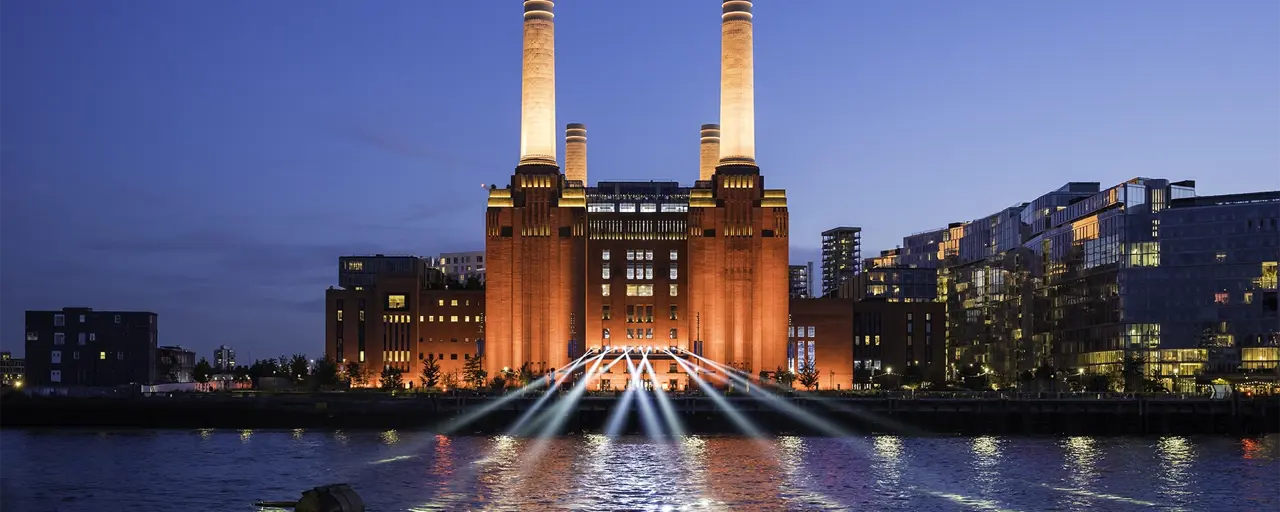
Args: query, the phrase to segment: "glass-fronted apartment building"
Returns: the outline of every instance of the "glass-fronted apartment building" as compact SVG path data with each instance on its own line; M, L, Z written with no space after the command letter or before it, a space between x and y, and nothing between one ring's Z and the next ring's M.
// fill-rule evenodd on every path
M948 357L954 367L987 367L998 384L1010 385L1039 366L1048 365L1078 373L1112 375L1121 371L1126 356L1140 359L1142 372L1168 386L1188 387L1196 374L1233 372L1242 366L1261 372L1275 371L1280 320L1275 313L1275 271L1280 235L1272 226L1280 215L1279 192L1196 198L1194 182L1137 178L1103 189L1096 182L1073 182L1033 200L979 219L908 236L896 258L898 265L937 268L938 300L947 303Z

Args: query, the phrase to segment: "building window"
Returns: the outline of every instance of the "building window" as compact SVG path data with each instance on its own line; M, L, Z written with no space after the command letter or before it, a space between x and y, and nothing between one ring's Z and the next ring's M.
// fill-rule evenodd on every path
M80 353L79 351L75 351L74 353L73 351L73 360L79 360L80 358Z
M1253 302L1253 293L1251 292L1245 292L1243 295L1243 300L1244 304L1252 304Z
M653 296L653 284L646 284L642 285L626 285L626 296L633 296L646 297Z
M123 360L123 352L117 352L117 360Z
M669 260L672 261L677 261L678 259L678 251L673 249L669 251Z
M650 339L654 338L653 337L653 329L651 328L646 328L645 331L645 338Z
M454 353L452 354L450 354L450 360L457 360L458 358L458 354Z
M343 310L339 309L336 312L336 320L340 322L343 321Z
M120 324L121 322L121 315L117 315L119 314L116 315L115 314L113 319L115 324Z
M674 265L670 267L669 272L669 279L673 280L678 279L678 268Z
M652 250L645 250L644 253L645 259L649 261L653 261L654 259L654 251ZM641 251L637 251L638 254Z
M53 345L65 345L65 333L54 333L53 340Z
M54 314L54 326L60 327L65 326L65 314Z
M634 250L627 250L626 253L626 260L631 261L635 259L635 255L636 251Z
M438 306L444 306L444 299L438 299L437 304L438 302Z
M669 284L669 295L670 297L674 297L678 296L678 285L676 284Z
M387 300L387 309L394 310L402 309L406 307L406 295L388 295Z
M450 315L450 322L458 322L458 318L460 318L456 315L452 315L451 317Z
M62 352L59 350L52 350L51 353L51 364L60 364L62 357Z
M606 328L602 329L602 338L605 339L610 339L611 337L610 329L609 328Z
M610 250L602 250L601 255L601 259L604 261L609 261L611 256Z
M678 337L678 330L675 328L671 328L669 331L669 338L673 340L677 339Z
M635 312L635 306L630 304L626 306L626 323L636 323Z
M61 370L50 370L50 382L61 383Z
M607 305L602 305L601 310L601 316L602 320L611 320L611 306L606 304Z
M812 338L816 337L815 332L815 326L808 326L808 338Z
M106 358L106 353L107 352L103 351L101 352L100 353L100 360L105 360Z
M610 269L610 268L606 263L606 265L602 267L601 272L602 279L606 279L606 280L611 278Z
M37 332L27 332L26 335L26 341L38 341L39 337Z
M669 306L669 320L678 320L678 305L673 304Z
M452 299L451 302L450 306L455 307L459 305L457 299Z
M82 314L80 314L79 317L79 322L81 323L85 323L86 321L86 315Z
M1220 263L1225 261L1227 256L1225 251L1218 251L1215 256L1215 260Z
M627 339L634 339L635 337L634 329L632 328L628 328L627 327L626 332Z
M1224 304L1224 305L1229 303L1229 292L1217 292L1214 296L1214 302L1218 304Z
M611 288L610 284L601 284L601 294L606 297L611 296Z
M82 346L86 344L86 333L80 332L82 333L78 333L77 340L78 345Z
M465 315L467 316L464 316L464 322L471 322L471 318L469 315Z

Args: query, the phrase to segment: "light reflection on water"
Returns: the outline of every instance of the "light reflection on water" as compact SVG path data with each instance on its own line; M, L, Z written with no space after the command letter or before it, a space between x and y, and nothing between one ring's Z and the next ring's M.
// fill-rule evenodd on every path
M103 431L13 430L0 432L0 509L79 511L253 510L254 499L293 499L302 490L322 483L351 482L373 511L406 510L627 509L650 510L1138 510L1272 510L1279 509L1280 439L1166 438L869 437L835 438L785 436L763 439L689 435L674 441L654 442L638 436L608 437L593 435L542 440L503 436L453 437L408 431L365 432L200 430L196 431Z

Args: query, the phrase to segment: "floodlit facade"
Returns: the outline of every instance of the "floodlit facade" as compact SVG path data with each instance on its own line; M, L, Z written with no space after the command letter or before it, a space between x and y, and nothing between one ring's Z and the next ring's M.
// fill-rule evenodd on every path
M788 216L785 191L767 189L755 160L752 2L733 0L722 4L721 119L719 125L703 125L699 132L699 172L691 187L674 182L604 182L591 186L587 175L586 126L577 122L566 127L566 167L562 174L555 152L553 2L530 0L525 2L525 16L520 160L507 185L490 189L486 214L485 365L490 374L529 363L536 368L560 368L589 349L630 345L678 347L748 372L785 365L788 298Z

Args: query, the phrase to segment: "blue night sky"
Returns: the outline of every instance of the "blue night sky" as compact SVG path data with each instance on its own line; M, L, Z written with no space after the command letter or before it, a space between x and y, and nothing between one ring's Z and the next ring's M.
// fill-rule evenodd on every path
M323 351L323 288L336 283L337 256L356 253L432 253L481 249L485 183L506 183L518 158L521 10L517 1L315 1L5 0L0 15L0 347L22 353L23 311L77 305L159 312L162 344L184 345L207 357L220 342L235 346L242 360L298 351L316 355ZM1280 6L1272 0L1219 2L1143 0L1071 2L949 1L878 2L761 0L756 3L757 157L770 188L787 188L791 210L793 263L816 259L821 230L842 224L864 227L864 256L896 245L905 234L983 216L1075 180L1112 184L1137 175L1197 180L1201 195L1280 188ZM649 0L641 12L620 1L565 0L557 4L558 123L588 124L590 179L696 179L699 124L718 121L719 4L715 1Z

